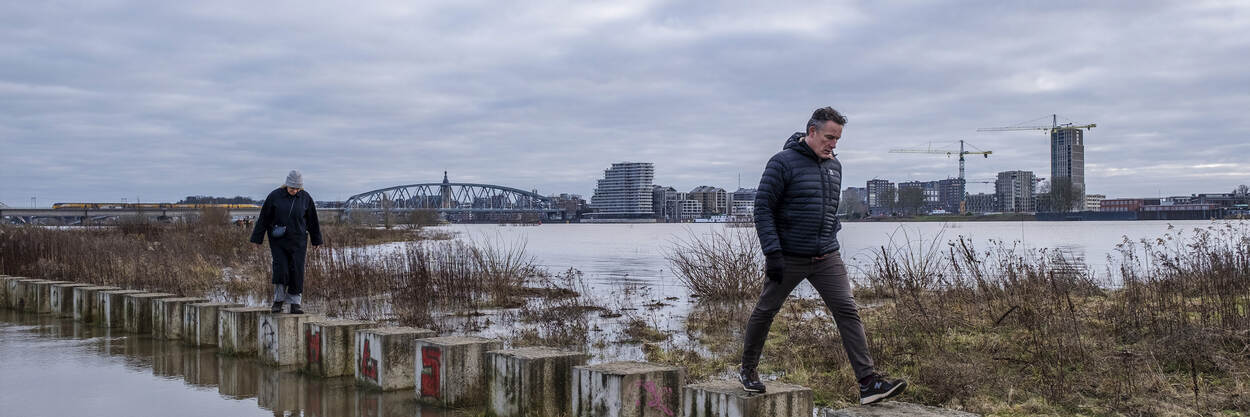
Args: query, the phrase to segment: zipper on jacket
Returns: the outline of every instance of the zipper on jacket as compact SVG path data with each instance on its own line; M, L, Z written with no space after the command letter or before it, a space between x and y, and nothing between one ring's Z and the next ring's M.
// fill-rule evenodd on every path
M827 188L823 165L818 156L817 163L818 172L821 179L822 202L819 220L820 222L820 226L818 230L818 234L816 252L815 256L823 256L823 232L825 229L824 216L826 215L827 207Z

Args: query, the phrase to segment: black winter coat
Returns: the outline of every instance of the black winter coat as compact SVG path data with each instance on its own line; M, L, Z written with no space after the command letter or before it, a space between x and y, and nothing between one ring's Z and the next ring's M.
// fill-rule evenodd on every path
M793 135L786 141L782 151L774 155L768 162L762 176L754 201L754 219L762 250L766 255L779 251L787 255L807 257L821 256L840 249L836 234L841 227L836 215L840 199L841 165L837 159L822 159L803 141L805 134L800 132Z
M323 241L314 200L307 191L301 190L292 196L286 191L285 187L279 187L267 196L262 206L250 238L251 242L261 244L274 224L287 226L286 235L276 240L285 243L293 243L304 246L310 237L313 246L321 245ZM271 237L271 245L278 243Z

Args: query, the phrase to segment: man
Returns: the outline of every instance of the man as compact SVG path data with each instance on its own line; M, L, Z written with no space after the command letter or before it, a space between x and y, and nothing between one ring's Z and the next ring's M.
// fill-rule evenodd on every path
M861 404L869 404L900 394L907 387L904 380L889 381L875 371L844 263L840 255L836 233L842 227L836 216L840 197L841 167L833 152L847 122L845 117L831 107L814 110L805 132L794 133L785 143L782 151L774 155L766 165L755 199L754 219L762 250L766 257L765 274L767 278L762 293L746 327L740 381L747 392L765 392L756 370L771 323L787 297L800 282L807 279L821 296L837 325L843 345L859 383Z

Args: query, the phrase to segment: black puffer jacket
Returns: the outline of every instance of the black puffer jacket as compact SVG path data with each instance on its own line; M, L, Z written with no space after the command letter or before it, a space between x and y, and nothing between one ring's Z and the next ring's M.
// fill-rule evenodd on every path
M778 251L791 256L820 256L840 249L836 234L841 227L836 215L840 199L841 165L837 159L822 159L803 141L805 134L800 132L793 135L786 141L782 151L776 154L768 161L756 193L754 205L754 220L763 252L767 254Z
M312 245L317 246L323 244L323 238L320 231L315 202L309 193L305 190L301 190L293 196L288 193L284 187L279 187L269 194L262 205L259 215L249 240L254 243L261 244L274 224L288 226L286 234L281 238L275 239L286 243L294 243L301 246L305 245L310 238ZM271 237L271 244L275 243Z

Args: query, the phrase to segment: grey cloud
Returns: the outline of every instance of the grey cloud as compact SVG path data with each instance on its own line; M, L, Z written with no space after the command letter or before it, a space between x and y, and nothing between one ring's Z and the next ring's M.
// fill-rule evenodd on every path
M851 117L840 152L849 186L874 178L935 179L956 175L956 161L940 156L887 154L888 149L967 140L995 155L968 162L969 178L988 178L1002 170L1025 169L1049 176L1046 137L1040 132L976 133L975 128L1009 125L1052 113L1100 125L1087 135L1090 191L1121 196L1223 191L1250 180L1246 167L1250 79L1244 71L1250 51L1250 12L1240 3L1200 2L1055 3L1024 5L1001 3L704 3L700 2L532 3L507 9L490 2L411 3L91 2L0 5L0 176L0 202L23 206L33 194L61 200L106 200L132 194L172 201L188 194L265 194L289 168L302 168L318 198L331 199L390 185L440 180L444 169L457 181L490 182L548 193L590 193L603 169L616 160L655 161L658 182L685 190L697 185L753 186L765 161L817 106L834 105Z

